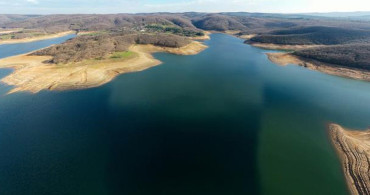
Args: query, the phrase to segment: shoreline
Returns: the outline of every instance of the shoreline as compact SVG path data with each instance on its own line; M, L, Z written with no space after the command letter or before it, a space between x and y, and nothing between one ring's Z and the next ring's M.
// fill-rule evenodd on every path
M0 28L0 35L3 35L13 33L18 32L22 30L21 28L12 28L14 29L10 28L7 29L5 28L6 29Z
M211 39L210 36L212 33L208 31L203 31L204 35L205 36L196 37L192 37L189 39L201 41L210 40Z
M153 57L152 53L161 52L165 52L180 55L194 55L200 53L208 47L199 42L195 41L181 48L173 48L159 47L151 45L132 45L128 50L136 54L132 57L123 59L115 60L109 58L102 60L85 60L80 62L65 64L47 64L42 62L52 59L52 56L32 56L26 54L0 59L0 68L13 68L14 71L2 79L1 82L14 87L7 94L19 92L26 92L37 93L43 90L52 90L56 91L82 89L97 87L112 81L118 75L126 73L141 71L163 63Z
M291 64L293 64L304 67L308 69L317 71L332 75L348 78L359 80L368 81L370 81L370 71L366 71L357 69L353 69L334 65L317 61L316 60L306 59L293 55L289 53L266 53L267 56L270 61L278 65L285 66Z
M25 43L31 42L44 40L58 38L68 35L72 34L76 34L76 32L74 31L68 31L64 32L53 34L43 36L35 37L20 39L1 40L0 41L0 45L6 44L10 44Z
M341 161L342 167L346 180L347 185L352 195L353 194L370 194L370 129L365 131L361 131L349 130L344 128L339 125L335 124L329 124L328 132L331 142L337 153Z
M325 45L282 45L270 43L263 43L249 42L251 43L245 42L248 44L252 46L264 49L271 50L284 50L282 51L290 50L294 50L307 49L319 47L325 47Z

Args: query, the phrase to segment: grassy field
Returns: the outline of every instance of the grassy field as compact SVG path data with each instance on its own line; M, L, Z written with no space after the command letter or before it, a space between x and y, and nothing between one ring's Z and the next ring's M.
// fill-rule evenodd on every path
M93 31L95 32L84 33L80 35L83 36L97 36L102 35L110 33L106 31Z
M0 40L7 40L12 39L12 35L10 34L2 34L4 35L0 35Z
M125 51L123 52L115 52L109 57L112 59L124 59L129 58L135 55L135 53L130 51Z
M1 34L0 36L0 40L6 40L15 39L30 38L35 37L39 37L43 36L48 35L48 34L44 32L30 31L21 31L17 32L14 32L5 34Z

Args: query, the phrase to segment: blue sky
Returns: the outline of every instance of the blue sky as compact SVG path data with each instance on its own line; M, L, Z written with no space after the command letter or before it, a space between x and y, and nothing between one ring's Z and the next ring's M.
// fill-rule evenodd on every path
M202 12L241 11L252 12L287 13L327 12L348 11L370 11L370 0L286 0L0 0L0 13L15 14L42 14L73 13L127 13L150 12L176 12L195 11Z

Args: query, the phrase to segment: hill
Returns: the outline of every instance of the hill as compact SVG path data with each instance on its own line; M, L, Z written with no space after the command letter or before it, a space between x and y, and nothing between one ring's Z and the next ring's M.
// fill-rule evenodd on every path
M114 34L92 35L88 35L80 36L74 39L72 39L62 44L53 46L36 52L30 55L50 56L54 57L48 62L54 64L75 62L79 62L88 59L98 59L106 57L107 55L115 52L119 52L128 51L129 47L134 44L151 44L155 46L178 48L187 45L192 41L184 37L175 35L159 33L159 34L134 34Z
M254 42L263 43L269 43L285 45L326 45L345 44L359 42L369 42L370 38L370 30L352 29L347 29L334 27L314 26L315 27L294 28L296 29L283 30L275 31L271 33L257 36L252 38L250 41Z
M323 47L312 49L298 50L293 53L294 55L323 62L350 68L354 68L364 70L370 71L370 44L351 44L349 45L342 45Z
M30 18L39 17L39 15L25 15L8 14L4 15L0 15L0 27L1 27L6 24L8 23L15 22L23 21Z

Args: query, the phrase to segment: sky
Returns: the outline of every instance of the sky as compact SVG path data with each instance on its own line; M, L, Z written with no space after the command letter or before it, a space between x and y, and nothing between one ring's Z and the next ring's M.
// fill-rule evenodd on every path
M248 12L279 13L298 13L321 12L341 12L364 11L370 11L370 0L282 0L0 0L0 14L60 14L83 13L127 13L162 12L186 12L190 11L203 12L235 12L239 11Z

